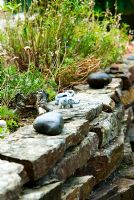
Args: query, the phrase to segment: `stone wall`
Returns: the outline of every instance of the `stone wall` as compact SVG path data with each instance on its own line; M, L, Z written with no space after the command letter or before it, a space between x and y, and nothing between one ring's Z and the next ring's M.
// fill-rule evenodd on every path
M50 200L84 200L88 198L94 187L96 185L107 178L121 163L124 153L124 140L132 123L133 117L133 113L132 106L134 102L134 89L133 85L134 79L134 61L124 57L122 64L114 64L106 71L112 75L112 82L104 88L98 90L92 89L87 85L83 85L75 86L76 96L80 101L80 103L69 109L58 109L54 102L50 102L49 106L55 110L53 111L62 113L65 124L61 135L53 136L48 136L36 133L31 125L20 128L18 131L10 135L6 138L0 141L0 169L1 178L0 181L0 199L5 200L14 200L18 199L25 200L37 200L41 199ZM112 190L116 190L115 186Z

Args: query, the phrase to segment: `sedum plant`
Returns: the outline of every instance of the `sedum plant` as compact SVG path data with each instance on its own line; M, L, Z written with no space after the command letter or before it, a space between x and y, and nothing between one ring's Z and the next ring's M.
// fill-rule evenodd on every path
M14 113L12 109L10 109L6 106L1 106L0 109L0 117L1 119L6 121L7 127L7 132L10 131L15 131L19 126L19 117ZM2 128L1 131L0 133L2 133ZM1 138L1 134L0 136Z

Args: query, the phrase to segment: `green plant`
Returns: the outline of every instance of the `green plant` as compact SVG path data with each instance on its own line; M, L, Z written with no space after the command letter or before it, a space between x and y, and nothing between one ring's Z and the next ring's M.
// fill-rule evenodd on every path
M15 131L19 126L19 122L13 119L9 119L11 120L7 120L7 126L10 131Z
M13 110L12 110L5 106L1 106L0 109L0 115L1 119L5 120L7 124L7 129L10 131L15 131L19 126L19 116L18 118L17 114L14 113Z
M49 79L49 83L47 83L42 74L38 69L32 68L27 71L21 72L18 70L16 66L9 66L5 68L1 62L0 68L1 72L1 77L0 82L1 86L0 95L0 101L1 105L5 105L9 106L11 102L17 93L21 93L25 95L26 96L31 93L36 92L40 89L42 89L47 90L49 87L50 96L50 100L53 98L54 94L53 88L56 88L56 84L50 80ZM53 91L53 95L52 93Z
M44 75L46 82L52 81L60 84L59 77L62 70L67 69L71 64L74 68L74 64L88 57L93 56L100 60L100 66L105 67L115 61L122 55L127 39L121 28L119 28L120 23L120 19L119 15L111 16L111 12L101 13L100 15L94 11L94 0L70 0L72 1L66 0L61 1L59 0L54 1L48 1L45 8L38 6L38 2L34 1L27 13L24 13L24 20L17 19L12 27L8 21L7 26L6 33L4 33L4 39L1 35L2 48L6 50L8 56L13 60L20 70L28 70L22 74L24 75L19 75L21 84L28 83L31 89L31 84L25 76L31 77L31 65L35 69L39 69ZM24 90L29 90L29 87L18 88ZM104 19L100 21L100 16ZM108 32L107 27L111 27ZM25 77L27 81L23 83ZM73 80L77 80L75 76Z

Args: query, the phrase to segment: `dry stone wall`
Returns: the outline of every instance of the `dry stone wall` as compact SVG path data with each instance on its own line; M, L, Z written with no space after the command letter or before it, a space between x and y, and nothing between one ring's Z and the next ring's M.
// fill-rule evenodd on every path
M69 109L60 109L51 101L49 105L55 112L59 112L63 115L64 121L64 128L61 134L56 136L47 136L35 132L32 125L23 127L16 132L10 135L6 138L0 141L0 166L2 175L2 179L0 181L0 199L5 200L9 199L13 200L17 199L26 200L37 200L41 199L50 200L83 200L90 199L89 195L92 191L95 185L106 179L120 164L124 154L124 140L131 125L133 118L134 90L133 86L134 80L134 61L124 57L123 64L114 64L108 71L112 77L112 82L104 88L98 90L92 89L87 85L83 85L75 86L76 98L80 99L80 103ZM115 191L117 190L117 186L113 186L110 190Z

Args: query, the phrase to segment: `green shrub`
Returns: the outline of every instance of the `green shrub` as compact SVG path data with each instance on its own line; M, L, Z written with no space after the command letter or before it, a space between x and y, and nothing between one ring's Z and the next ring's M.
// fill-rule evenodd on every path
M110 15L106 17L104 12L103 21L99 21L98 13L96 14L93 9L92 2L94 1L85 0L81 1L81 3L77 0L73 1L65 0L64 1L56 0L56 1L49 3L47 9L44 9L41 15L38 14L40 9L36 4L36 0L33 4L29 10L25 15L24 21L18 20L14 26L8 25L5 38L5 42L6 46L4 46L8 53L10 55L16 58L16 60L20 68L28 68L31 64L42 69L47 68L51 75L55 75L60 66L64 64L65 58L70 57L75 60L76 55L79 57L85 57L91 54L102 57L103 56L107 61L107 56L105 56L106 48L108 48L109 54L113 54L113 51L118 53L120 43L120 50L124 44L125 39L122 32L119 28L119 20L117 20L117 15L113 17ZM35 7L38 12L34 15L34 19L30 19L31 14L35 13ZM107 27L110 23L110 30L111 31L107 32ZM118 37L118 42L116 38L116 37ZM120 39L124 37L124 40ZM109 57L108 60L109 63Z
M1 119L5 120L7 124L7 129L10 131L15 131L19 126L19 116L18 118L17 114L14 113L13 110L12 110L5 106L1 106L0 109L0 115Z
M34 1L28 11L24 16L24 20L18 20L11 26L9 20L7 23L6 33L2 36L0 38L2 46L6 51L9 57L13 59L20 70L27 70L29 71L20 76L20 83L28 86L19 89L24 90L34 90L33 78L38 77L39 73L35 69L39 69L44 75L46 81L52 80L54 83L63 68L67 66L68 63L70 68L70 60L72 65L77 62L89 56L93 56L100 60L100 65L104 67L117 60L123 53L127 39L125 33L124 28L119 28L120 22L120 15L111 16L109 12L99 14L94 12L94 4L93 0L85 0L81 1L77 0L56 0L54 1L48 1L47 8L39 7L38 2ZM28 69L31 69L34 65L34 77ZM107 31L107 27L111 27L109 31ZM104 19L100 21L100 16Z
M0 101L1 105L5 105L9 106L10 103L13 99L17 93L21 93L25 95L26 96L31 93L36 92L40 89L44 89L45 91L47 90L50 95L51 100L54 96L54 86L56 89L56 85L54 85L54 81L52 84L52 81L46 84L46 81L42 74L38 69L32 68L27 71L21 72L18 70L16 66L9 66L5 68L1 63L0 67L1 73L0 85L1 83L0 97Z

